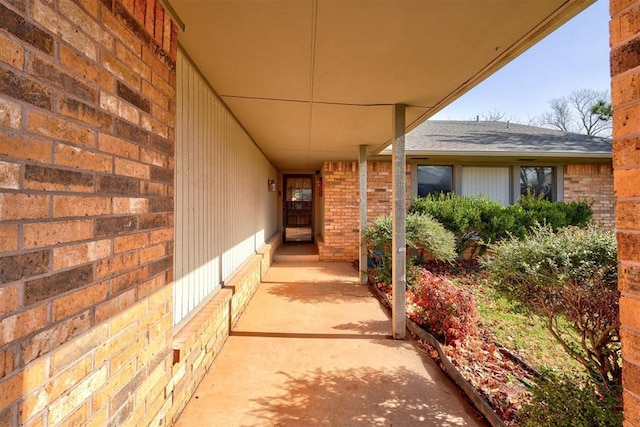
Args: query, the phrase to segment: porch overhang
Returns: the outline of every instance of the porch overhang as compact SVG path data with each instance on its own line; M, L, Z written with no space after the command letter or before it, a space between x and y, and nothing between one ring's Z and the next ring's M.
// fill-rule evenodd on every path
M410 130L440 110L591 4L596 0L489 0L361 1L315 0L265 1L203 0L168 0L186 26L179 39L183 48L275 167L282 170L316 170L325 161L358 160L359 145L366 145L368 154L377 153L391 142L391 109L396 104L406 104L406 131Z

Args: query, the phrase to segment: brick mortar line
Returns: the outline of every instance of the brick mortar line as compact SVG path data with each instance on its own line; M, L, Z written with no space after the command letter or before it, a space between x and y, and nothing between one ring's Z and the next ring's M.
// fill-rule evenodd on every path
M640 329L632 327L628 325L621 325L621 329L627 330L638 335L640 335ZM634 299L638 299L636 298L631 298Z
M640 196L634 196L630 197L619 197L615 200L618 202L622 202L624 203L631 202L636 202L640 203Z
M619 234L632 235L636 235L640 234L640 230L626 229L617 229L615 234L621 235ZM636 265L640 266L640 261L637 262L633 260L619 260L619 263L622 264L632 266Z
M630 68L624 71L614 74L611 75L611 81L618 79L618 78L627 77L632 74L637 73L640 69L640 65L638 65L638 66ZM632 103L640 102L640 99L636 98L635 97L636 101L632 101ZM619 106L617 105L613 105L615 111L615 108ZM639 34L637 38L640 38L640 34Z
M636 99L636 100L629 101L614 105L613 107L615 111L615 109L624 109L640 105L640 99ZM632 69L627 71L627 72L631 73L635 72L636 74L640 73L640 65L637 67ZM614 137L614 140L620 138L619 134L618 136ZM621 73L619 76L622 75ZM615 116L615 112L614 113Z
M62 119L88 129L118 137L112 130L109 132L102 128L65 114L60 111L61 102L60 95L64 97L89 106L115 119L119 119L136 126L141 124L132 122L101 107L100 102L100 93L105 92L122 101L126 102L140 114L148 117L161 123L169 129L175 129L175 125L166 124L159 118L151 112L147 112L117 94L117 90L107 91L96 83L83 78L70 69L54 61L53 65L63 67L71 72L73 76L95 89L97 97L95 102L91 102L44 79L39 78L22 69L15 68L5 64L0 64L0 69L4 69L27 81L32 81L51 91L53 100L51 109L44 108L30 103L24 100L8 96L11 100L28 109L24 113L21 127L26 131L28 111L29 107L41 112L47 112L51 115L55 115ZM144 96L140 90L136 92L165 113L170 114L172 113L151 98ZM169 138L155 132L144 129L146 133L168 140ZM51 140L51 137L24 132L28 135L34 135L41 139ZM30 58L25 64L26 69L31 62ZM171 96L162 92L167 98ZM152 83L148 82L151 86L155 87ZM120 81L116 77L115 82ZM2 97L8 97L4 93ZM147 147L155 151L152 147Z
M623 14L636 7L638 6L634 3L631 4L623 9L618 9L612 17L612 18L618 15ZM612 6L611 3L608 9L609 13L611 13L611 8ZM612 0L613 3L614 0Z
M636 164L626 165L617 165L619 166L614 165L613 169L614 173L615 171L632 170L636 170L640 168L640 163Z
M98 143L99 135L101 134L112 137L138 147L168 157L172 154L156 149L150 144L140 143L133 139L128 139L112 131L107 131L76 118L62 114L62 113L38 107L15 98L9 97L13 101L17 103L25 103L28 108L21 121L24 129L0 128L0 132L8 137L13 134L20 135L38 140L80 149L91 153L104 155L115 158L120 158L143 164L165 169L176 169L165 166L159 166L153 163L146 162L138 159L134 159L108 151L101 150ZM49 112L44 114L46 115L61 119L63 121L67 121L84 129L95 132L95 146L89 146L79 143L67 140L62 140L52 136L29 132L26 128L28 124L28 109L35 109L39 112ZM77 171L88 171L98 174L107 174L107 173L85 169L79 169L64 165L59 165L55 163L45 162L39 162L22 158L0 155L0 159L6 158L19 160L17 163L54 166L61 169L67 169ZM160 138L165 142L170 143L175 147L175 143L171 138L163 136L154 132L142 129L149 136ZM137 124L127 121L120 117L98 107L97 109L113 118L123 120L132 125L137 126ZM175 130L175 127L166 126L170 129ZM55 157L55 144L54 146L54 156Z
M612 52L617 49L624 46L625 45L629 42L636 39L640 38L640 34L636 33L633 35L624 39L622 39L617 43L610 46L610 52ZM620 14L622 15L612 17L610 22L611 22L626 15L627 14ZM608 39L611 40L611 37Z
M52 301L63 295L77 291L81 289L103 283L109 282L113 279L138 270L157 262L171 259L174 255L165 253L163 256L140 263L134 265L126 269L118 270L117 272L97 278L94 277L93 281L82 286L28 305L21 305L22 309L35 307L43 303ZM122 255L130 255L142 249L135 249L124 253L112 254L105 257L74 265L56 270L34 275L26 276L14 281L4 283L0 285L0 289L16 285L22 288L26 282L44 278L60 273L72 271L84 266L92 266L95 271L99 264ZM151 280L169 270L163 270L152 276L146 278L144 282ZM0 317L2 319L25 310L18 310L18 311L6 313ZM113 294L107 300L112 298L138 285L135 285L124 290ZM44 250L40 249L35 251L19 253L18 255L28 254ZM49 263L53 263L53 257L50 257Z

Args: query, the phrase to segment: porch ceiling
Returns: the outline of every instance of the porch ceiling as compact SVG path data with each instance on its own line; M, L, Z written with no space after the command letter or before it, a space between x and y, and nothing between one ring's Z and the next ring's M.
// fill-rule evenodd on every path
M359 144L367 144L371 154L390 143L392 104L407 104L407 131L431 116L596 0L425 0L421 1L309 0L270 1L206 0L168 0L185 24L185 31L179 35L181 45L273 164L280 170L315 170L326 160L357 160Z

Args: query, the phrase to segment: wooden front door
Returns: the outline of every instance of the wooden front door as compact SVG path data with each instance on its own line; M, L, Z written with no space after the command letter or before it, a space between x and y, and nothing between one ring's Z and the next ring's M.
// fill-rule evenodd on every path
M284 203L284 241L313 241L313 175L286 175L284 178L285 198Z

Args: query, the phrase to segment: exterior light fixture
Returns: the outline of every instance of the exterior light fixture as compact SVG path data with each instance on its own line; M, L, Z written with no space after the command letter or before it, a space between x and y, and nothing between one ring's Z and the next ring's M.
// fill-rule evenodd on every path
M269 179L268 182L268 188L269 192L275 192L277 188L275 180L271 179Z

